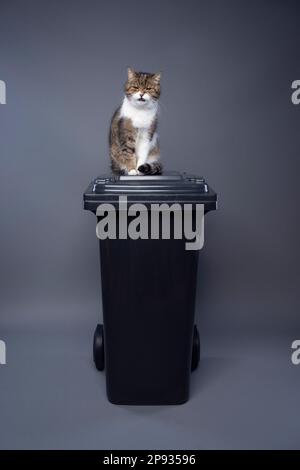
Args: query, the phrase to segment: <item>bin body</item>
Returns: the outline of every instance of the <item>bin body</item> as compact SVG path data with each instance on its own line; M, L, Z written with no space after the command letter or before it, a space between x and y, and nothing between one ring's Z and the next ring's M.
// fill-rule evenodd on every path
M139 405L170 405L183 403L188 400L191 367L198 257L199 251L187 251L185 247L186 239L162 239L161 234L159 239L110 239L100 240L100 255L105 361L107 392L108 399L114 404ZM132 177L123 180L118 178L99 178L92 182L85 194L84 200L85 208L96 212L97 206L104 202L110 202L117 207L117 195L127 195L128 203L141 202L147 205L153 202L183 203L204 204L206 211L216 208L216 194L204 183L189 183L188 176L173 174L149 179ZM184 180L186 187L181 187ZM117 209L117 220L120 215Z

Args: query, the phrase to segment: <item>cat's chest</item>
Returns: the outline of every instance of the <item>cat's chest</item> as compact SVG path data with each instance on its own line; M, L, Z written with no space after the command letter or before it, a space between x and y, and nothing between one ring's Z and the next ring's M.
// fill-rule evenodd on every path
M156 112L152 110L143 110L137 109L131 106L122 106L121 111L121 116L123 117L131 120L133 126L137 129L149 129L154 120L156 116Z
M151 114L146 113L148 112L144 112L136 111L138 112L131 114L130 118L134 127L138 129L146 129L150 128L151 125L154 118L155 117Z

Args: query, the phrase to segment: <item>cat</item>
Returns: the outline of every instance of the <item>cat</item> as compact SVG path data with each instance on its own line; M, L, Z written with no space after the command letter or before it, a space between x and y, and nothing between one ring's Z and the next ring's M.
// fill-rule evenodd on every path
M163 171L160 161L157 128L158 100L160 96L160 73L152 73L137 72L128 67L128 76L125 86L125 95L122 103L112 117L110 129L109 140L111 163L112 172L119 174L138 175L150 175L159 174Z

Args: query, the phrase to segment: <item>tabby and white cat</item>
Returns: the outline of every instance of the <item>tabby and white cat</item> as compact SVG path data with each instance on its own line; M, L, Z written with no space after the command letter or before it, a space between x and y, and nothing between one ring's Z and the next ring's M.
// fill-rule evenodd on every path
M159 149L157 131L158 100L160 95L160 73L150 74L151 73L136 72L129 68L127 81L125 85L125 96L122 104L116 111L113 116L111 123L109 139L112 172L131 175L146 174L159 174L162 170L162 166L159 161Z

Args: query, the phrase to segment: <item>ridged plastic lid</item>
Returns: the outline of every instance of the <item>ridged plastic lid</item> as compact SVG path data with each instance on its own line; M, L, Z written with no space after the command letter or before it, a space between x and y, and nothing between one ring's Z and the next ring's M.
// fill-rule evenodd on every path
M187 175L183 173L170 172L162 175L144 176L131 176L127 175L117 176L99 176L94 180L93 191L95 194L111 192L115 193L119 192L120 194L136 192L141 193L164 192L173 193L175 192L188 193L196 191L204 193L209 191L204 179L204 178L191 175Z
M99 176L91 182L84 195L84 208L94 211L95 205L104 202L117 202L119 195L127 195L129 202L142 202L146 203L157 202L183 202L214 203L214 207L210 209L215 209L217 196L215 192L208 186L203 177L177 172L167 172L162 175L144 176L117 176L107 175Z

